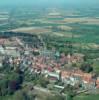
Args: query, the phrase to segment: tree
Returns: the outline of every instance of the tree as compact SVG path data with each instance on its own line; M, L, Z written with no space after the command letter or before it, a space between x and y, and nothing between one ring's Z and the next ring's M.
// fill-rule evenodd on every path
M11 73L11 75L8 75L9 83L8 84L8 88L10 93L14 93L15 91L19 89L22 82L22 78L21 78L20 74L16 73L12 72L14 73Z
M8 90L7 91L8 85L8 80L6 79L4 79L0 81L0 96L3 96L7 94Z
M22 91L18 91L14 94L13 99L14 100L28 100L25 98L26 96Z
M93 71L93 66L92 68L91 64L87 63L83 63L80 68L81 70L87 73L89 73Z
M66 100L73 100L73 96L72 98L71 93L69 95L69 92L66 96Z
M40 77L37 83L41 85L42 87L46 88L49 83L49 82L46 78Z

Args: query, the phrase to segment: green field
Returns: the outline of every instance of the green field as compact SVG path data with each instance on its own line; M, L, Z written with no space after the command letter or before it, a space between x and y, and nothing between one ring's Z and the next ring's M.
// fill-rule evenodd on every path
M99 95L98 94L96 95L81 95L74 98L74 100L98 100L99 99Z

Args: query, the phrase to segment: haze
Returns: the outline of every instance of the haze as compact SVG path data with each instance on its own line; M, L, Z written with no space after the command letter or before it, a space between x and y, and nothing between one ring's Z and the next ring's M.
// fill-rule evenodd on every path
M68 5L77 5L75 6L79 5L81 6L84 5L89 5L93 6L91 5L96 6L97 5L98 7L99 3L99 0L0 0L0 6L13 5L44 5L42 6L47 5L63 5L61 6L65 5L63 6Z

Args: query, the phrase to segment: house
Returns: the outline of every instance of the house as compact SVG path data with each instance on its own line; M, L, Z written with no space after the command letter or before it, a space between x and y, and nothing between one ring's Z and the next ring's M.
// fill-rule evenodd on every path
M89 89L94 88L95 88L96 84L95 85L95 81L92 77L92 74L88 73L84 73L80 70L72 70L70 71L63 71L61 72L61 76L62 82L63 82L67 84L69 84L73 86L77 84L82 84L82 87L87 88L91 88ZM97 80L97 82L98 82L98 81Z
M45 76L46 77L48 78L50 82L55 82L60 79L60 77L58 73L54 72L47 72Z
M99 77L97 77L96 84L96 88L99 89Z
M82 87L85 89L95 89L96 87L96 85L95 80L85 81L83 79L82 83Z
M4 38L0 38L0 45L2 45L8 42L8 39Z

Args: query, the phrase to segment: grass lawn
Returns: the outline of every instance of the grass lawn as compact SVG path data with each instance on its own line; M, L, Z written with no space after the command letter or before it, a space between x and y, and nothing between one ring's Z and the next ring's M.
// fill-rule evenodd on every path
M81 95L74 98L74 100L99 100L99 95L98 94L96 95Z

